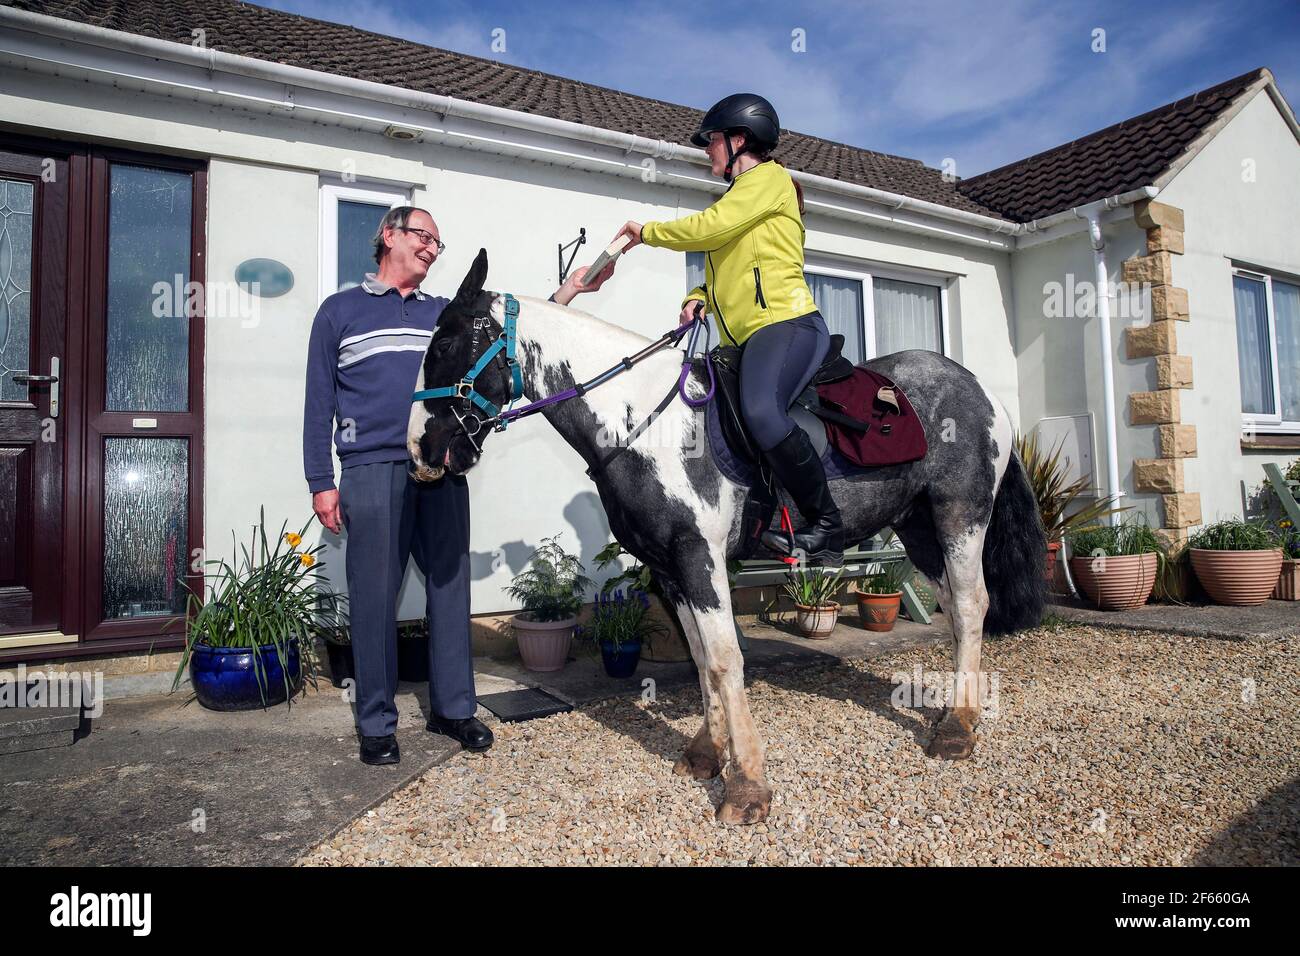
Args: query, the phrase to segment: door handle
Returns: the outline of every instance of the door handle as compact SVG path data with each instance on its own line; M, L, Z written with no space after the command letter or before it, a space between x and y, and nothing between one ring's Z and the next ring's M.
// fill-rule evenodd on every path
M15 382L34 384L50 384L49 400L50 404L49 414L52 419L58 417L59 409L59 373L60 361L58 356L52 356L50 362L50 374L46 375L23 373L15 373L12 377Z

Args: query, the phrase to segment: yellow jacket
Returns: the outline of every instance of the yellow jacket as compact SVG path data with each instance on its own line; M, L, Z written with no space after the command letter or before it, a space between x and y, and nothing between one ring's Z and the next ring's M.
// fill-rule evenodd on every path
M640 236L645 245L706 253L706 284L689 292L682 304L693 299L704 300L708 312L714 315L725 344L741 344L760 327L810 313L817 309L803 275L805 234L793 181L788 172L774 161L765 161L736 176L730 189L707 209L671 222L646 222Z

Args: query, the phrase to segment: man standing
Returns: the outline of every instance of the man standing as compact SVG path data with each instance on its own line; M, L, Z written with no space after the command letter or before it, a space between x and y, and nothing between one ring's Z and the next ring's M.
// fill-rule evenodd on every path
M493 733L477 718L469 623L469 510L466 478L449 474L429 484L410 478L406 434L413 388L436 323L449 299L424 295L419 286L445 246L429 212L413 207L394 207L384 216L374 238L377 270L360 285L326 297L313 322L308 353L303 442L304 466L316 516L333 533L347 527L346 571L356 682L356 713L363 763L392 765L401 759L396 737L397 637L397 594L411 553L425 576L429 630L430 714L427 730L452 737L473 752L492 746ZM597 290L613 269L588 286L581 285L586 269L577 269L551 299L565 305L578 293ZM343 470L337 491L330 447L331 434Z

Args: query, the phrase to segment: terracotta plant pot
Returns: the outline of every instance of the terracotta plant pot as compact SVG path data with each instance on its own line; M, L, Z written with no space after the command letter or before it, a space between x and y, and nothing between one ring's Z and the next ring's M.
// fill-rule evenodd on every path
M1049 586L1054 585L1055 575L1055 570L1059 551L1061 547L1061 542L1056 541L1052 542L1048 542L1047 547L1045 567L1045 579Z
M1276 586L1272 594L1273 599L1289 601L1295 601L1300 600L1300 559L1284 559L1282 563L1281 572Z
M1077 585L1098 608L1105 610L1125 610L1143 606L1148 600L1154 586L1158 569L1158 555L1154 553L1097 557L1071 557L1070 568Z
M865 629L875 632L887 632L892 630L898 616L902 594L898 592L880 594L876 593L857 592L856 597L860 622Z
M570 617L560 621L546 622L533 621L524 614L518 614L511 619L514 633L524 667L528 670L536 672L552 672L562 670L568 658L576 617Z
M1234 606L1255 606L1265 602L1278 584L1283 555L1281 549L1249 551L1223 551L1192 548L1190 552L1192 566L1200 583L1213 601L1220 604Z
M797 626L802 635L811 639L825 639L829 637L836 624L840 607L838 603L833 602L827 605L813 606L797 604L795 613Z

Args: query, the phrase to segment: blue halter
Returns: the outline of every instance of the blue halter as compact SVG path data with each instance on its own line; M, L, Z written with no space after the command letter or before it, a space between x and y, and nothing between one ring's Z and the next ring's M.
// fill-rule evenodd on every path
M512 377L511 401L517 400L523 393L522 372L516 357L516 329L519 303L511 293L503 293L505 300L505 318L503 332L484 353L457 385L415 391L412 396L412 403L437 398L456 397L467 398L477 405L492 419L497 419L500 409L473 388L477 377L500 351L504 350L508 367Z

